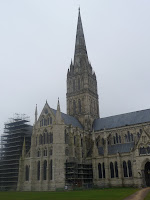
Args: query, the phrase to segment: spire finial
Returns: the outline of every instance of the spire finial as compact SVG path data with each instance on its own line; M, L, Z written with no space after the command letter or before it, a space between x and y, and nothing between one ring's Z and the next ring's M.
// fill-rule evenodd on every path
M59 97L58 97L57 110L60 111L60 108Z
M35 124L37 121L37 116L38 114L37 109L37 105L36 103L35 114Z
M80 4L78 10L80 13Z
M56 123L60 124L62 120L61 115L60 106L59 99L58 97L58 101L56 115Z

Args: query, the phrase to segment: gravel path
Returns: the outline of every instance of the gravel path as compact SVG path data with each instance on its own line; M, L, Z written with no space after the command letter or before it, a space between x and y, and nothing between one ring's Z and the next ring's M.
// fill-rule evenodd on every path
M138 191L130 196L124 199L125 200L144 200L144 199L147 195L149 191L150 193L150 187L149 187L142 189Z

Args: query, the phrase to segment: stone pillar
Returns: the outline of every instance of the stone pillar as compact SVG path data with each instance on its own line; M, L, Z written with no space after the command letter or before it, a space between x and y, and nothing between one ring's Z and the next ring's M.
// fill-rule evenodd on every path
M43 163L41 158L40 165L40 189L42 192L42 188L43 176Z
M104 130L104 157L105 171L105 186L108 187L109 187L110 181L109 165L108 152L108 142L107 137L106 130Z
M117 159L118 169L118 173L120 184L121 187L123 184L123 172L121 160L120 155L121 154L117 153Z

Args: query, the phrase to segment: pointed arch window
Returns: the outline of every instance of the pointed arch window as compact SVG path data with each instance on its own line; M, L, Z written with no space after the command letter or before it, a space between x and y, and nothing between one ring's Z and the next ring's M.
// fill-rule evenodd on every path
M45 159L43 166L43 179L46 180L47 178L47 161Z
M37 153L37 157L40 157L40 148Z
M50 124L52 124L52 120L53 121L51 116L50 119Z
M43 144L47 143L46 142L46 136L44 131L43 138Z
M44 152L44 156L47 156L47 149L45 147Z
M102 166L103 170L103 178L105 178L105 166L104 162Z
M47 125L51 124L50 123L50 118L48 117L47 121Z
M65 129L65 144L69 144L69 136L66 131Z
M127 141L130 142L131 138L130 137L130 132L128 130L128 135L127 133L128 137Z
M54 153L53 152L52 147L50 150L50 154L49 152L50 156Z
M115 164L115 175L118 179L118 165L116 161Z
M48 120L44 119L44 126L47 126L47 121Z
M44 119L43 117L41 125L44 126Z
M128 177L127 170L127 165L125 161L123 161L123 167L124 177Z
M147 149L147 153L150 154L150 146L148 146Z
M40 180L40 161L38 161L37 166L37 180Z
M129 177L132 177L132 169L131 162L132 161L128 160L128 171Z
M53 133L50 133L50 143L53 143Z
M119 143L121 143L121 136L119 134Z
M131 135L131 141L134 141L134 138L132 132Z
M81 137L81 147L83 147L83 139Z
M118 138L118 134L116 132L116 143L118 144L119 143Z
M41 134L39 137L39 143L40 145L43 144L43 136Z
M99 178L102 178L102 170L101 163L99 163L98 166L98 170Z
M50 160L50 180L54 179L53 178L53 169L52 165L52 163L53 165L52 160Z
M113 140L115 145L116 143L116 139L114 135Z
M30 166L26 165L26 172L25 173L26 181L29 181L29 167Z
M111 178L114 178L114 166L112 162L110 162L110 168Z

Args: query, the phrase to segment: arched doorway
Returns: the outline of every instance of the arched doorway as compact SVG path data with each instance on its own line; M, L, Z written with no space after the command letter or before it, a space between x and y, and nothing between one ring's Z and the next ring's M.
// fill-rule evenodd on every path
M145 169L144 170L145 176L146 186L150 186L150 162L147 162L145 165Z

